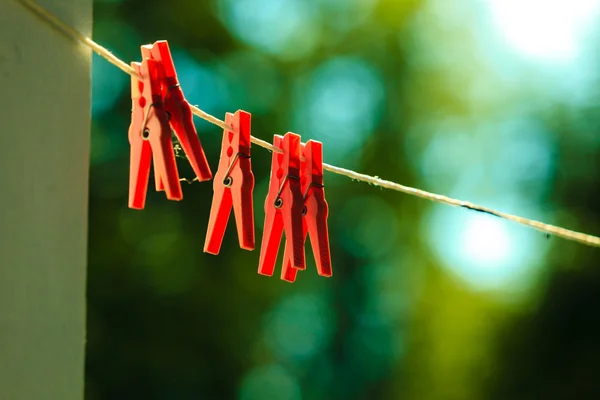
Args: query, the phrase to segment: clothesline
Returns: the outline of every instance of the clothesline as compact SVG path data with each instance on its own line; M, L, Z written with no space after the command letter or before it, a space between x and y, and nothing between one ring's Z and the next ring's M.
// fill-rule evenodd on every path
M460 207L488 214L542 231L542 232L590 246L600 247L600 237L579 232L514 215L483 206L414 188L403 185L343 168L324 163L323 168L330 172L373 185L407 194L443 204ZM127 74L133 76L138 76L131 66L118 58L107 49L64 22L32 0L16 0L36 15L70 38L85 45ZM193 114L225 130L233 130L230 126L220 119L209 114L195 106L191 106ZM263 140L252 136L251 142L270 151L281 152L278 148Z

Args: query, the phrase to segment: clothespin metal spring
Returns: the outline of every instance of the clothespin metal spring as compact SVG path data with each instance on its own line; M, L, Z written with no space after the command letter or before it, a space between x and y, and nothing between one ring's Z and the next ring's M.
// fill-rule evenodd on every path
M300 177L289 174L286 176L281 184L276 196L275 202L274 203L274 207L280 209L283 205L283 200L280 196L288 179L291 179L300 180Z
M223 185L226 187L230 187L233 183L233 178L229 175L238 158L239 157L243 157L247 159L251 159L251 156L238 152L234 157L225 173L225 177L223 180Z

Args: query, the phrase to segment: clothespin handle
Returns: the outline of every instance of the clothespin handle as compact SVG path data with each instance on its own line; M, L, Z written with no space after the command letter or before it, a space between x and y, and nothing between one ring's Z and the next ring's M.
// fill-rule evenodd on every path
M286 235L286 249L290 256L293 267L301 269L305 267L305 260L303 244L302 214L303 206L303 201L300 183L300 136L290 132L283 137L275 135L273 144L282 150L282 153L273 152L269 189L265 204L265 219L258 273L270 276L273 274L283 231Z
M159 62L163 71L163 76L161 82L161 90L164 107L169 117L169 122L199 181L205 181L212 178L212 173L193 122L193 116L190 105L185 98L178 79L170 49L167 41L156 41L153 45L146 45L142 46L142 54L145 59L151 59Z
M132 67L140 78L132 75L132 122L129 129L129 140L131 148L130 165L130 190L129 207L140 209L144 207L150 170L151 158L155 168L155 179L164 181L167 198L174 200L181 200L182 195L173 147L171 141L171 131L166 113L162 103L161 83L163 79L163 72L160 63L150 59L145 59L140 63L131 63Z
M255 245L254 226L254 215L252 194L254 186L254 176L251 169L250 148L250 128L251 114L240 110L233 114L227 112L225 121L234 131L224 130L219 166L212 184L214 191L204 251L213 254L219 253L225 231L232 208L235 216L240 247L247 250L254 250Z
M322 143L310 140L302 146L303 159L301 167L301 179L304 205L303 214L303 246L305 242L307 233L310 237L311 245L315 259L318 275L331 278L332 272L330 250L327 221L329 210L325 197L323 181L323 164ZM284 265L282 271L282 279L287 281L294 282L299 268L294 268L290 258L290 254L286 253L284 257Z

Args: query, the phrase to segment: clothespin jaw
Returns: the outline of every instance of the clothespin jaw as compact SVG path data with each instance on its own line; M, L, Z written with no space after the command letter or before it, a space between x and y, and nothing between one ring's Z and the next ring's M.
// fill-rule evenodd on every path
M130 64L139 77L132 76L132 121L129 128L128 136L131 148L130 163L129 208L144 209L151 162L152 158L155 169L155 179L164 181L167 198L171 200L180 200L182 196L176 162L171 140L171 131L166 113L162 104L161 85L163 78L163 72L160 64L153 60L144 59L141 64L134 62Z
M166 112L169 117L169 122L199 181L205 181L212 178L212 173L205 154L195 128L193 121L193 116L190 105L185 98L179 83L170 49L167 41L156 41L153 45L148 45L142 46L142 54L144 58L149 58L161 63L164 75L161 87L164 106Z
M304 199L303 222L303 245L308 233L315 258L317 271L320 276L331 277L332 273L327 221L328 213L328 205L325 199L323 180L323 159L322 144L317 141L310 140L302 145L301 184ZM298 269L293 267L290 255L286 253L284 259L284 264L281 278L291 282L295 281Z
M254 250L255 246L253 199L254 177L251 168L250 150L251 120L251 114L244 111L239 110L234 114L226 113L225 123L232 127L234 131L224 130L219 165L213 181L213 188L214 192L204 249L205 252L215 255L219 253L230 214L233 207L236 222L239 242L241 248L247 250Z
M273 145L282 151L273 151L269 189L265 204L265 218L258 273L263 275L272 276L274 269L283 232L286 236L286 250L290 256L292 267L300 269L305 269L305 258L303 244L302 213L303 207L303 200L300 183L300 136L290 132L283 137L275 135Z

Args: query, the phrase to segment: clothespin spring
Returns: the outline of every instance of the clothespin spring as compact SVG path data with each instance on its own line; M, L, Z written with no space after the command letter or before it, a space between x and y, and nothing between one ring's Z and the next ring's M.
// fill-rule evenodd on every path
M311 187L314 186L318 188L324 188L324 185L313 182L311 182L306 189L306 190L303 196L303 198L306 202L307 197ZM302 212L302 216L305 216L307 213L307 209L306 204L303 208Z
M149 138L149 131L146 127L147 122L149 117L151 107L154 107L158 105L163 105L161 104L163 103L159 102L157 103L153 103L148 107L148 111L146 112L142 126L142 132L141 136L144 140L148 140Z
M314 186L320 188L324 188L324 186L323 184L319 184L314 182L311 182L306 189L306 190L303 196L304 200L306 200L309 191L312 186Z
M288 179L291 179L300 180L300 177L289 174L284 178L284 179L277 193L276 198L274 203L274 207L280 209L283 205L283 200L280 196Z
M226 187L231 187L232 183L233 185L233 179L229 175L239 156L249 159L251 158L251 156L238 152L234 157L225 173L225 177L223 181L223 185Z

